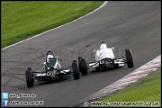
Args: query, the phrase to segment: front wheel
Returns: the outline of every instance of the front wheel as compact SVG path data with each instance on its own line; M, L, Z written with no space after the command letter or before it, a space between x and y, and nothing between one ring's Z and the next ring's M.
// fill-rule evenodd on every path
M80 74L78 69L77 62L75 59L72 64L73 73L74 79L75 80L80 79Z
M29 68L31 67L27 68L26 73L26 79L27 87L33 87L34 80L33 79L33 72L31 68Z
M133 59L131 53L129 49L126 49L125 51L127 64L128 66L128 68L130 68L134 66L133 61Z

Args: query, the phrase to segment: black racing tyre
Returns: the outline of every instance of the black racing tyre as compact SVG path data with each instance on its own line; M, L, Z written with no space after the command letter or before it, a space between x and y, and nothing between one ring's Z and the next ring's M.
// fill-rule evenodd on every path
M77 62L75 59L72 64L73 73L74 79L75 80L80 79L80 74L78 69Z
M26 73L26 79L27 87L33 87L34 80L33 79L33 72L31 68L29 68L31 67L27 68Z
M88 69L86 61L83 57L78 57L78 59L79 69L82 74L83 75L87 75L89 73L87 71Z
M127 64L128 66L128 68L130 68L134 66L133 61L133 59L131 53L129 49L126 49L125 51Z

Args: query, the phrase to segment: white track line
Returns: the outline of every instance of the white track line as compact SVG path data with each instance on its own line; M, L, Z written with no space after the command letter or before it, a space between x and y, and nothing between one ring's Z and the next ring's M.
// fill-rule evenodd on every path
M103 7L109 2L107 1L105 1L100 7L89 13L83 16L68 23L62 25L55 28L41 33L30 38L20 41L16 43L3 48L0 50L4 50L11 47L19 44L27 41L40 36L44 34L52 31L67 25L79 20L82 18L83 18L97 11Z
M136 81L146 76L156 70L157 70L157 68L161 67L161 55L159 55L159 56L147 63L138 68L134 71L118 80L118 81L115 82L110 85L109 85L95 93L91 95L86 98L85 98L78 102L80 103L79 105L83 106L85 102L89 102L94 100L99 99L107 95L109 95L118 91L119 90L123 89L129 85L133 83L138 82Z

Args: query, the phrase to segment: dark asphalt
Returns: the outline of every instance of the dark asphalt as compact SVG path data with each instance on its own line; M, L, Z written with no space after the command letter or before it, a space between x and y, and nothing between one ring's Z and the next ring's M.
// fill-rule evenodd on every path
M60 28L33 39L1 51L1 92L18 93L36 93L36 98L29 99L27 98L18 99L14 98L8 100L22 100L27 101L31 100L38 101L44 101L44 106L72 106L78 103L82 99L88 96L110 84L114 82L149 61L161 54L161 1L109 1L106 6L105 6L96 12L75 22L69 24ZM83 55L89 60L93 60L94 57L93 50L99 48L99 43L104 40L107 43L108 47L118 47L122 53L124 48L129 47L133 54L134 63L135 67L130 69L126 67L119 69L103 72L89 72L89 76L81 76L81 80L73 80L73 78L64 81L51 83L35 83L33 88L27 89L25 79L25 71L27 67L31 66L35 70L41 70L42 68L40 63L45 61L45 55L48 50L56 51L54 52L63 59L62 64L64 66L71 66L72 60L76 59L79 55Z

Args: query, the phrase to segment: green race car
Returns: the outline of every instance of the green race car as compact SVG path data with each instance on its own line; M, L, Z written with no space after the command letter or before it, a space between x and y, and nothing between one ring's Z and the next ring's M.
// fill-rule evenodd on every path
M25 73L26 77L26 81L27 87L33 87L34 82L39 81L50 81L63 79L68 78L72 76L74 77L74 80L80 79L80 73L78 69L77 62L76 60L73 60L72 65L70 68L71 69L63 69L61 66L61 62L60 64L61 58L60 60L57 56L56 57L52 51L48 51L46 55L46 62L43 63L44 67L44 71L40 72L33 71L31 67L28 67Z

